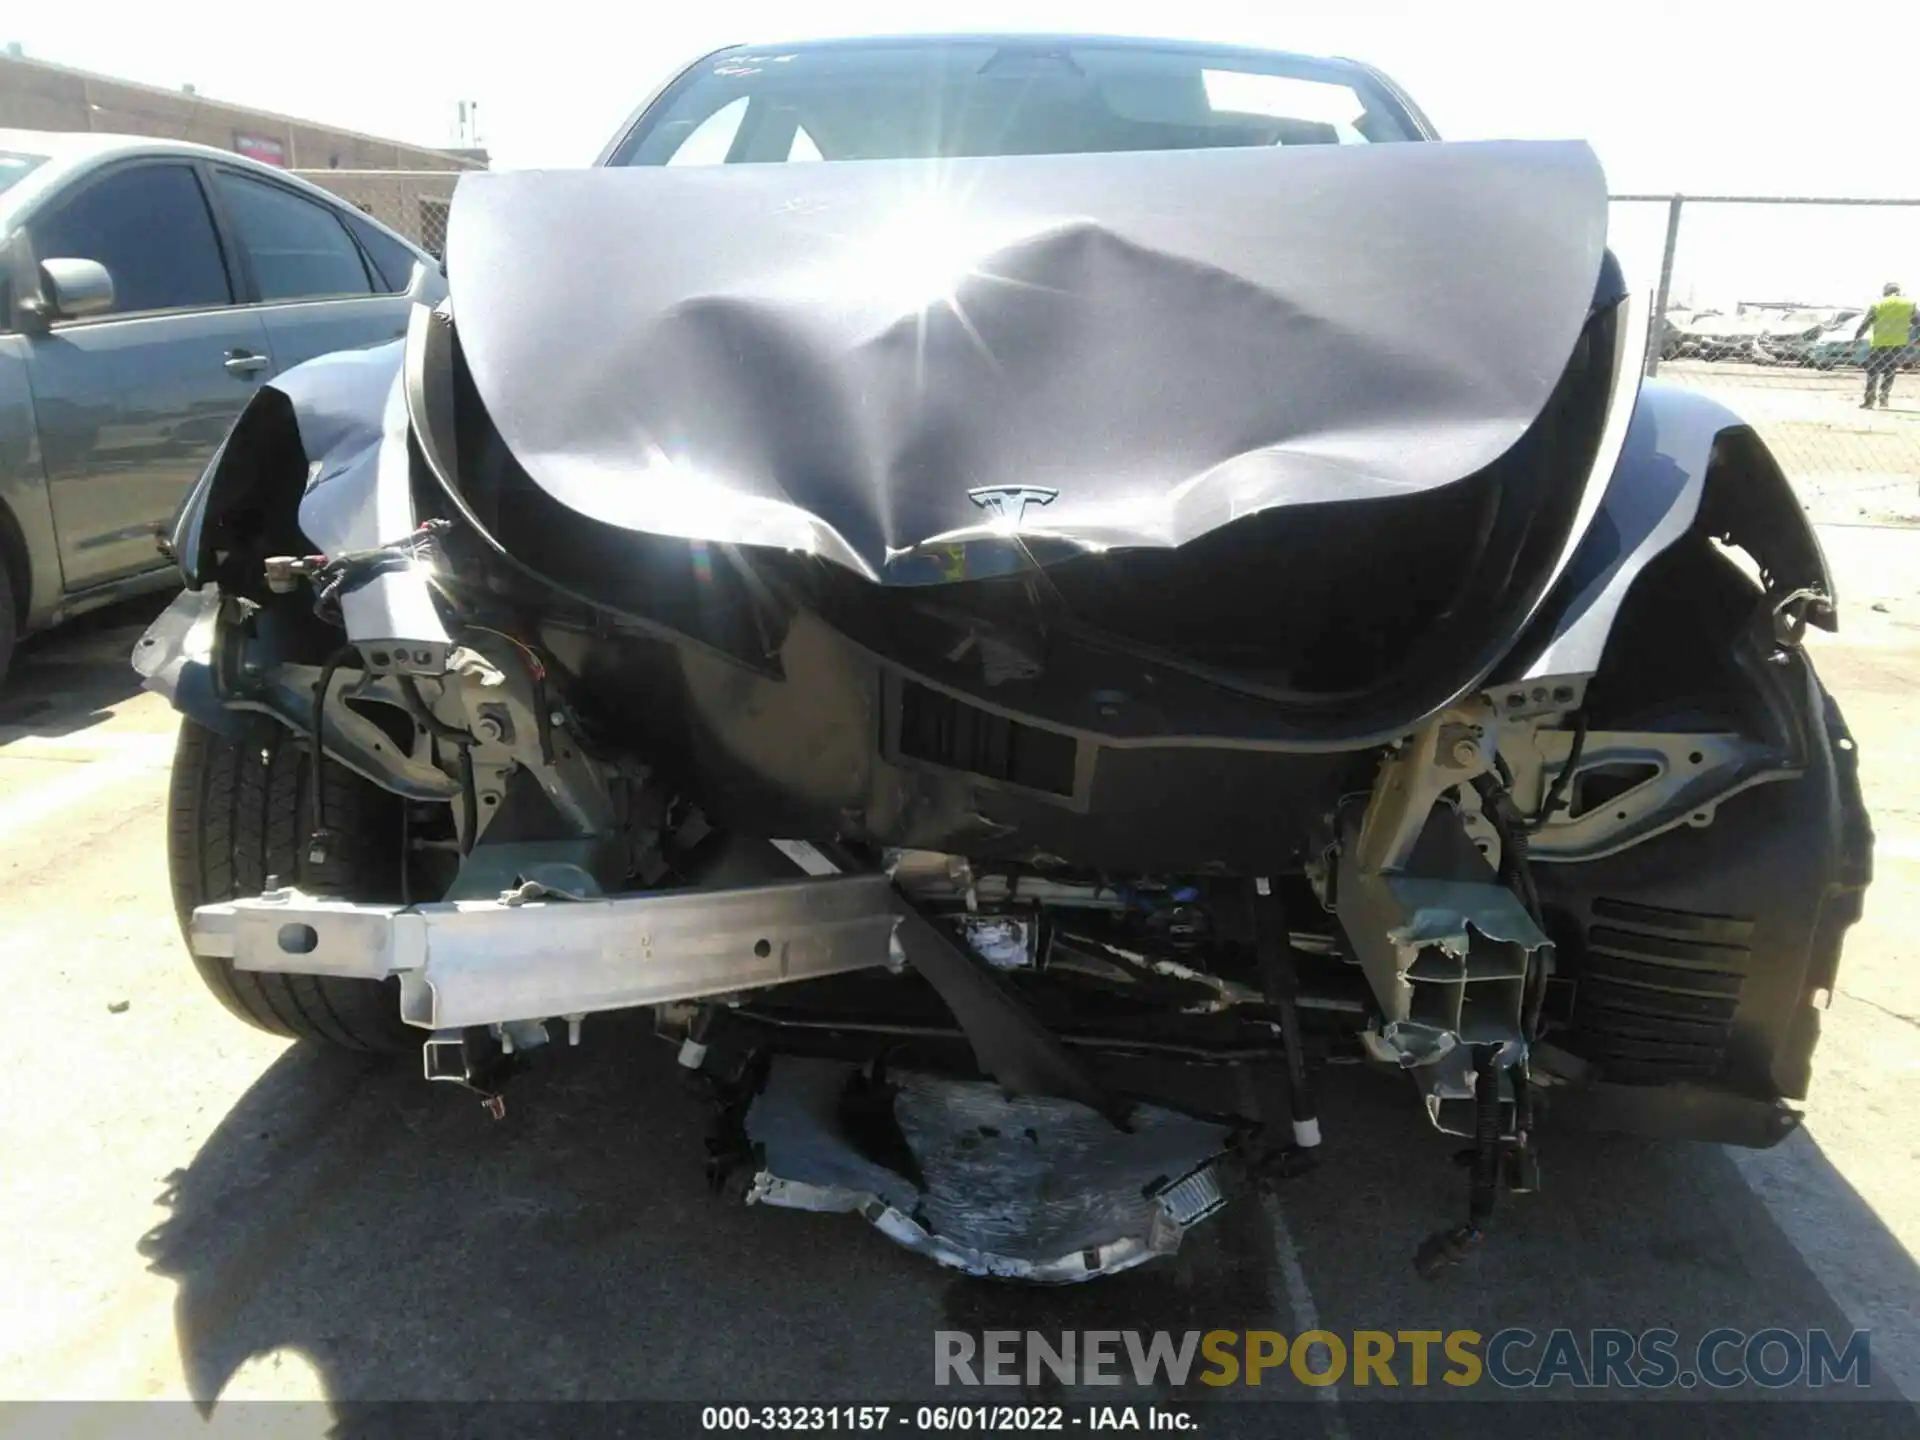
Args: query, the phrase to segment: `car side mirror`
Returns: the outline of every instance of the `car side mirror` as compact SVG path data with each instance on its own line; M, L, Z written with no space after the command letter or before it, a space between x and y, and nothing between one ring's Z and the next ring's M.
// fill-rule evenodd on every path
M96 261L82 258L51 258L40 262L42 300L46 320L77 319L109 312L114 307L115 296L112 278L106 267Z
M448 285L443 269L423 261L416 260L413 264L405 294L410 302L433 307L448 297Z

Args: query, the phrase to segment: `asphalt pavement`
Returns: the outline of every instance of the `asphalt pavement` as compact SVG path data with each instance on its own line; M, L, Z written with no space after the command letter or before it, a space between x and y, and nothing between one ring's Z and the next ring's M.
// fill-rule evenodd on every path
M1312 1175L1228 1207L1171 1260L1088 1286L1034 1289L956 1277L893 1245L856 1219L751 1208L710 1195L701 1170L707 1110L678 1086L671 1055L636 1022L590 1021L584 1043L518 1084L503 1122L417 1071L272 1040L233 1021L197 983L168 901L163 833L173 716L139 690L124 658L157 602L109 612L27 646L0 700L0 956L10 989L0 1159L0 1399L193 1399L209 1425L241 1399L311 1400L317 1430L336 1424L330 1405L362 1400L631 1399L784 1403L959 1398L932 1385L936 1330L1354 1330L1667 1327L1693 1337L1715 1328L1872 1331L1872 1400L1920 1399L1920 1204L1913 1187L1920 1144L1920 947L1915 940L1920 837L1920 531L1835 529L1824 536L1842 589L1844 637L1818 641L1819 662L1856 732L1879 841L1876 882L1842 965L1806 1129L1771 1153L1579 1136L1546 1139L1544 1193L1507 1202L1484 1249L1437 1284L1419 1280L1408 1263L1416 1242L1461 1209L1462 1178L1398 1081L1349 1068L1325 1085L1326 1160ZM1422 1392L1339 1385L1290 1412L1302 1434L1358 1435ZM1757 1404L1739 1428L1804 1433L1803 1413Z

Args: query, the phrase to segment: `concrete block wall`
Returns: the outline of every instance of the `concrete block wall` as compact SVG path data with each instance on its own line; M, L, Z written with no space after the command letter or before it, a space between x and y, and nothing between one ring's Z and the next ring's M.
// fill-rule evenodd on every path
M278 142L286 168L304 170L370 170L453 171L485 167L484 161L216 101L200 95L132 83L34 60L0 55L0 127L144 135L188 141L237 152L240 134Z

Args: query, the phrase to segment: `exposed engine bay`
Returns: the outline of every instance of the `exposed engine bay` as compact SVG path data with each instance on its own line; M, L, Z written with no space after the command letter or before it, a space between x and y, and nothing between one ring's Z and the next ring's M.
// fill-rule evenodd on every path
M353 656L320 667L280 665L247 707L288 717L310 685L329 697L320 719L328 753L357 754L407 788L406 882L396 904L374 906L283 887L195 912L191 944L243 967L393 982L401 1016L423 1033L427 1076L473 1088L490 1107L526 1054L604 1011L651 1004L685 1066L709 1078L718 1116L715 1180L739 1168L756 1203L857 1212L897 1240L970 1272L1047 1280L1087 1278L1168 1252L1247 1175L1294 1176L1321 1153L1314 1073L1329 1058L1403 1071L1434 1125L1476 1147L1471 1218L1421 1251L1423 1267L1458 1258L1485 1227L1496 1188L1533 1189L1539 1098L1592 1096L1595 1068L1614 1058L1575 1013L1547 905L1578 899L1556 876L1650 835L1711 827L1719 804L1753 786L1798 778L1780 753L1741 733L1593 730L1576 687L1476 695L1359 765L1297 868L1255 877L1216 873L1123 875L898 847L746 837L722 829L651 767L604 754L535 649L501 630L473 628L449 653L444 677L377 675ZM1630 989L1626 1024L1606 1042L1670 1075L1717 1063L1707 1019L1634 1018ZM1174 1109L1107 1079L1101 1062L1145 1059L1213 1072L1217 1109ZM1592 902L1624 948L1687 958L1686 915ZM1243 1065L1285 1069L1289 1114L1265 1119L1232 1113L1230 1072ZM1794 1112L1758 1102L1706 1123L1717 1138L1769 1141L1786 1132ZM222 669L247 674L249 640L203 607L180 648L239 644ZM316 810L307 860L342 843ZM1087 1212L1055 1216L1034 1197L1065 1193ZM984 1192L1002 1197L984 1212L956 1202ZM1572 943L1583 951L1610 930L1598 924Z
M1315 1099L1339 1062L1396 1073L1468 1163L1465 1217L1417 1246L1423 1273L1463 1259L1484 1236L1499 1193L1539 1189L1541 1135L1559 1123L1762 1145L1791 1132L1843 932L1857 913L1871 847L1848 735L1800 647L1806 626L1834 624L1831 582L1787 485L1759 440L1717 405L1636 384L1645 327L1588 227L1589 156L1486 152L1394 161L1423 194L1557 175L1556 211L1527 239L1567 354L1551 383L1492 384L1500 343L1457 352L1447 385L1389 370L1351 416L1340 464L1295 437L1249 448L1234 416L1197 424L1167 475L1081 496L1015 483L946 492L902 461L805 464L774 364L721 396L766 433L678 428L687 453L639 486L618 467L622 427L666 434L674 414L615 412L603 379L567 393L588 436L568 450L524 378L568 333L498 307L491 269L509 251L537 271L602 203L634 225L677 197L565 176L543 233L516 181L454 210L454 304L418 303L405 345L316 363L261 391L185 510L171 541L192 586L144 639L135 664L196 723L242 750L297 746L308 788L298 863L251 894L196 895L188 942L222 971L381 987L423 1048L425 1070L504 1114L507 1076L602 1013L644 1007L713 1100L712 1176L757 1204L856 1213L897 1241L965 1272L1044 1281L1084 1280L1166 1254L1244 1185L1303 1177L1338 1148ZM805 229L787 250L774 237L722 305L644 310L586 344L607 375L645 339L705 355L736 325L785 336L822 395L872 360L812 292L786 284L822 242ZM1068 232L1022 229L988 268L1038 267L1061 294L1095 294L1118 254L1091 220ZM1224 274L1234 228L1144 242L1144 219L1121 250L1132 299L1195 295L1193 246ZM391 823L330 825L324 776L337 771L391 806ZM1047 175L1125 211L1132 156ZM319 883L348 853L393 844L381 895ZM1120 311L1107 351L1134 343L1144 395L1163 339ZM1384 205L1383 174L1316 169L1326 194ZM1341 264L1407 280L1394 246L1342 250ZM1009 214L1039 204L1038 173L996 170ZM986 306L970 320L989 349L1033 315ZM1243 1076L1284 1075L1285 1115L1262 1113ZM829 190L865 217L875 195L856 177ZM974 359L928 351L932 389ZM1006 459L987 423L958 449ZM1280 286L1268 255L1234 284ZM1436 460L1409 415L1450 435ZM1336 295L1314 323L1353 320Z

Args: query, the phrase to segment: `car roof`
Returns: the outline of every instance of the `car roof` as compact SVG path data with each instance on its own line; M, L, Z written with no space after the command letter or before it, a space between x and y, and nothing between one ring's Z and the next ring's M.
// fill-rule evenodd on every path
M46 156L53 161L103 158L124 153L175 153L210 158L246 160L234 152L170 138L112 133L54 131L0 127L0 149Z
M0 195L0 232L8 229L24 217L42 198L81 173L118 159L139 156L171 156L217 162L228 167L264 177L299 190L337 209L352 211L417 254L429 259L422 247L351 205L348 201L284 169L266 165L232 151L169 138L105 133L0 128L0 150L45 157L48 162Z

